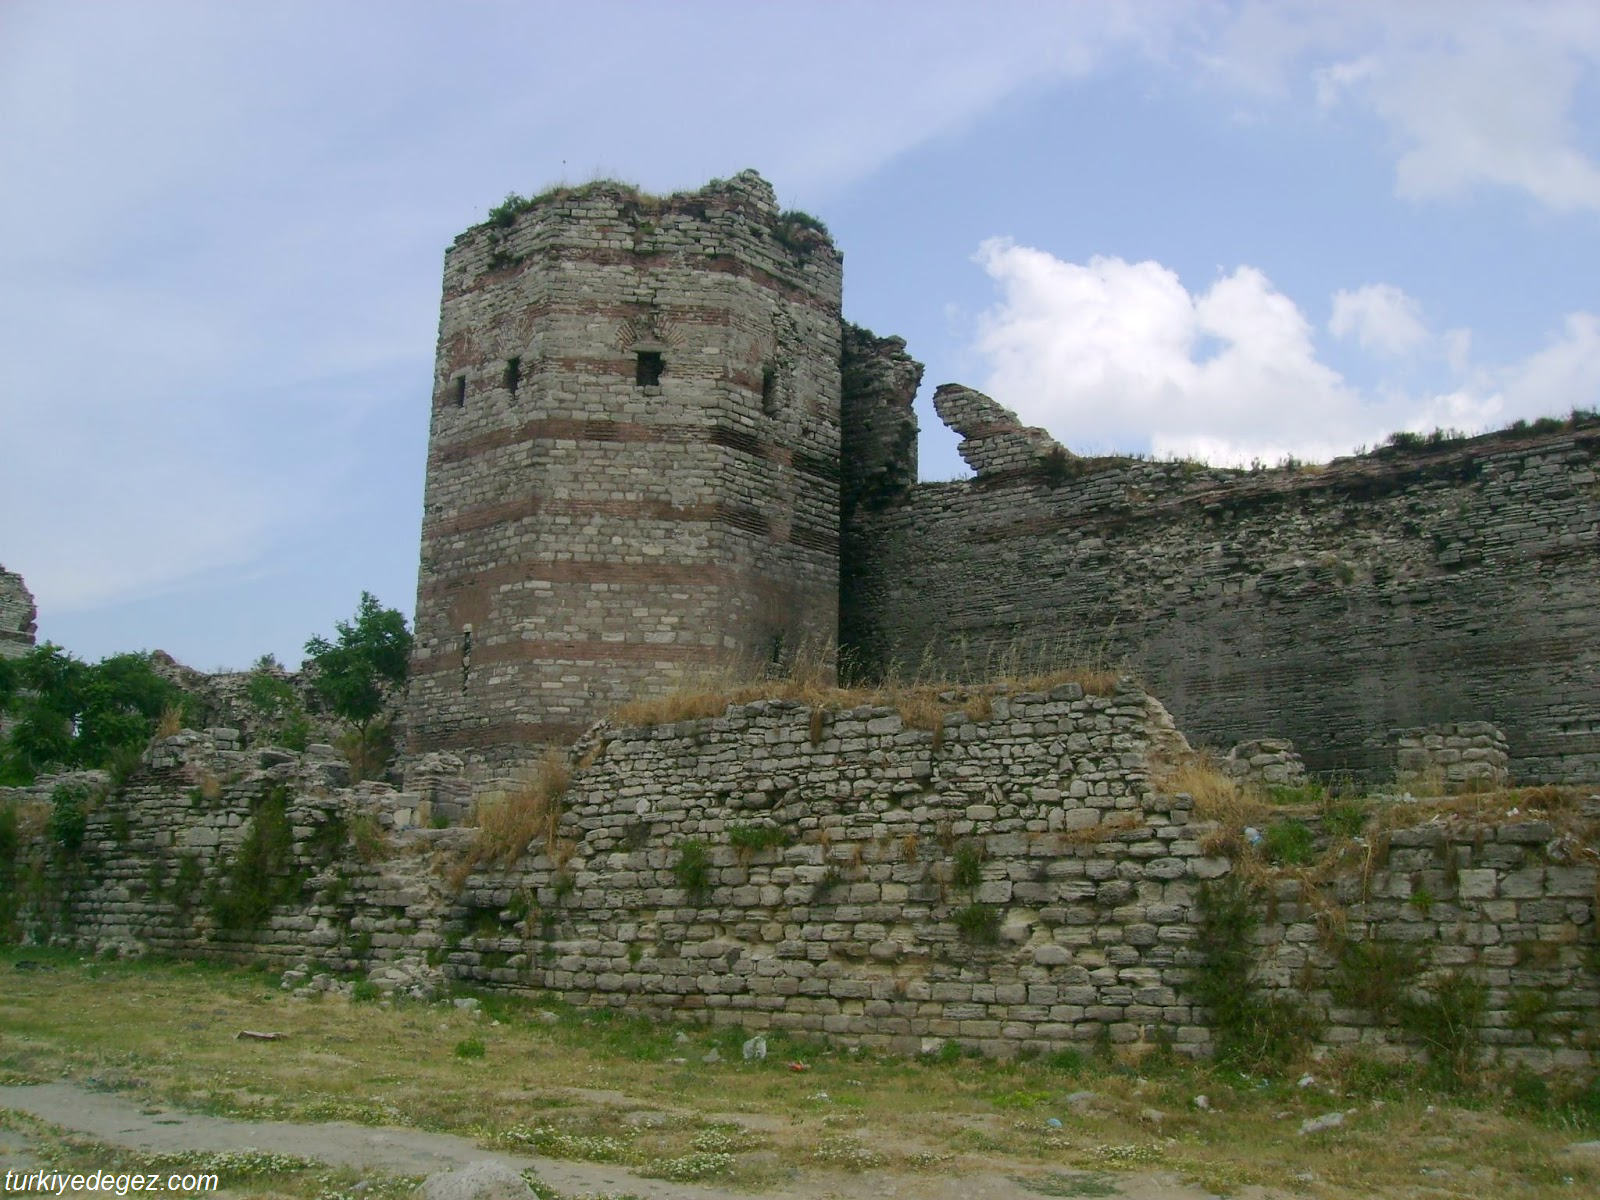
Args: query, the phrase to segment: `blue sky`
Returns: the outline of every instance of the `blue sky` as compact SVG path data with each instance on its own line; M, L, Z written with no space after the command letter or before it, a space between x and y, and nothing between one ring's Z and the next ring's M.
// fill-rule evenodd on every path
M40 633L85 657L159 647L196 667L243 666L266 651L293 663L307 637L352 614L363 588L409 613L413 603L432 357L443 249L507 193L606 175L668 191L755 166L785 203L823 217L846 256L845 316L882 334L899 333L928 368L922 406L924 478L963 476L954 441L925 404L935 385L954 380L984 389L1079 453L1132 450L1234 461L1328 458L1402 428L1484 428L1600 404L1600 14L1594 3L860 3L433 3L420 0L252 4L9 0L0 17L0 563L24 575L40 604Z

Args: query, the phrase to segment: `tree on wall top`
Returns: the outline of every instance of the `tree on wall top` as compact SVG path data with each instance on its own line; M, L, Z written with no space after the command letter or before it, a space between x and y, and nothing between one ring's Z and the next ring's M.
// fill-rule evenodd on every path
M355 769L364 776L381 757L382 723L376 720L382 713L389 689L404 684L413 640L402 613L393 609L384 609L371 593L363 592L354 622L338 622L336 643L315 635L305 645L309 665L315 669L311 685L335 714L354 726L355 740L347 752Z

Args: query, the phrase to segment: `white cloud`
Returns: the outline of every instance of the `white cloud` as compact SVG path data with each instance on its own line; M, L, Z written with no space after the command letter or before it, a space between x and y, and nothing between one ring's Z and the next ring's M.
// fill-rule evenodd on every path
M1203 293L1191 295L1173 271L1156 263L1097 257L1085 265L1063 262L1044 252L994 238L981 246L977 259L1001 289L1001 303L980 317L977 347L992 366L984 386L1028 421L1052 429L1066 444L1082 449L1148 445L1158 453L1194 454L1234 462L1286 456L1327 457L1376 432L1377 426L1363 417L1358 397L1333 370L1317 360L1309 325L1295 305L1254 268L1242 267L1220 278ZM1209 343L1218 347L1214 354L1201 353Z
M1246 3L1235 10L1196 52L1212 73L1248 91L1278 99L1302 76L1310 81L1321 108L1349 103L1374 113L1388 130L1395 159L1397 193L1418 200L1455 196L1482 184L1520 189L1554 211L1600 210L1600 168L1581 145L1573 113L1580 86L1600 66L1600 8L1588 0L1528 0L1520 3L1351 0L1336 4L1279 0L1272 4Z
M1416 300L1394 285L1380 283L1363 286L1352 291L1340 290L1335 293L1329 331L1340 338L1353 336L1362 347L1392 356L1401 356L1429 340L1429 334Z
M990 239L975 256L999 289L1000 301L979 318L975 346L990 368L982 386L1029 423L1043 426L1079 452L1142 448L1231 464L1293 456L1321 461L1379 441L1394 430L1445 427L1477 432L1522 417L1556 414L1600 402L1600 318L1584 312L1568 317L1563 333L1544 349L1509 367L1474 366L1466 360L1471 338L1465 329L1430 336L1406 293L1384 283L1337 294L1334 320L1340 331L1453 364L1455 386L1416 390L1386 379L1361 389L1319 359L1311 326L1298 306L1258 270L1244 265L1192 294L1173 271L1157 263L1098 257L1079 265L1005 239Z

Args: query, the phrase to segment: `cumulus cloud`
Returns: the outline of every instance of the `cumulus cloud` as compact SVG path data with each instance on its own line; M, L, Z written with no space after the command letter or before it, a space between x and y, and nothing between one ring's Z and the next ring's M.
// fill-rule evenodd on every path
M1329 329L1337 338L1354 337L1362 347L1392 356L1404 355L1429 339L1429 334L1416 301L1402 290L1389 284L1371 284L1352 290L1340 290L1335 293Z
M1335 294L1333 332L1365 339L1386 352L1428 354L1454 372L1453 386L1419 390L1385 379L1358 387L1320 359L1312 327L1299 306L1258 269L1242 265L1195 293L1164 265L1099 256L1079 265L1005 239L990 239L975 256L999 290L999 300L979 318L975 346L989 368L983 386L1021 416L1082 451L1143 449L1230 464L1295 457L1320 461L1380 441L1394 430L1443 427L1474 431L1509 421L1593 405L1600 396L1600 317L1575 313L1548 346L1519 363L1497 368L1464 362L1471 340L1463 329L1436 336L1428 331L1410 297L1392 284L1376 284Z
M1360 399L1315 353L1311 327L1297 307L1258 270L1244 266L1191 295L1175 272L1158 263L1098 257L1085 264L1070 263L1005 239L991 239L980 248L977 259L1001 291L1001 302L981 317L976 347L991 365L985 386L1028 421L1048 427L1068 444L1080 448L1136 447L1234 461L1295 455L1327 457L1378 428L1362 418Z

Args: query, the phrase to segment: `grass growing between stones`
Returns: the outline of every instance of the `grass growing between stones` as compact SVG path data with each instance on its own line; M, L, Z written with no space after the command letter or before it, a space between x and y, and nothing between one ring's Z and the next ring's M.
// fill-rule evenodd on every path
M772 1032L765 1061L742 1060L743 1029L668 1026L554 1005L535 997L484 996L477 1013L445 1004L361 1004L337 998L294 999L270 976L242 969L160 962L88 963L61 952L0 949L0 1083L70 1080L152 1103L243 1118L390 1124L465 1134L485 1145L622 1164L637 1174L780 1192L794 1179L851 1195L880 1186L849 1183L850 1174L995 1173L1038 1183L1038 1195L1090 1178L1117 1181L1123 1171L1170 1172L1228 1196L1255 1185L1267 1196L1577 1196L1600 1191L1600 1163L1564 1148L1600 1134L1600 1089L1582 1095L1541 1081L1479 1079L1430 1091L1419 1073L1363 1060L1285 1064L1278 1074L1254 1076L1152 1056L1137 1065L1087 1053L1025 1063L996 1063L953 1054L918 1060L830 1051ZM1301 1137L1300 1122L1338 1110L1346 1115L1338 1129ZM315 1169L272 1189L309 1197ZM237 1041L240 1029L283 1031L280 1042ZM482 1056L457 1056L458 1045L481 1042ZM1306 1069L1316 1082L1295 1086Z

